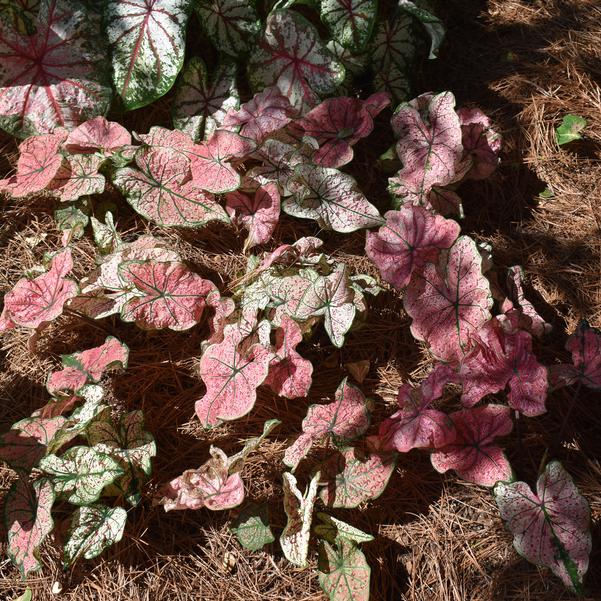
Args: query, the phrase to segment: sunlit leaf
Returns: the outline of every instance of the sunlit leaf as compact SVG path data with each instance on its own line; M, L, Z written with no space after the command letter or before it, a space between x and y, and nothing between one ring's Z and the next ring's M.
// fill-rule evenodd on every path
M131 145L131 136L127 129L118 123L108 121L103 115L92 119L82 124L70 133L65 142L65 148L71 153L92 153L98 151L107 156L119 151L125 147Z
M246 506L232 523L230 527L243 547L251 551L258 551L268 544L274 542L275 538L269 525L268 508L267 504L251 504Z

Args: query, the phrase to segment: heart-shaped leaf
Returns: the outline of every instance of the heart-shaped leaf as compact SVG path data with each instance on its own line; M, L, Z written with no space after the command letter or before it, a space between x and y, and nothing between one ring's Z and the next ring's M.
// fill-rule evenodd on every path
M587 120L579 115L569 114L564 116L561 125L556 128L556 137L557 143L561 146L580 139L582 138L581 132L587 125Z
M229 527L236 536L242 547L251 551L257 551L275 540L269 524L268 509L267 504L250 504L244 508Z
M371 35L377 12L377 0L321 0L321 19L328 27L332 37L344 46L357 50L364 48Z
M83 196L98 194L102 194L105 188L105 177L99 173L99 169L104 159L100 156L93 154L79 154L67 157L66 162L57 174L49 186L59 197L61 201L68 202L77 200Z
M130 146L132 142L130 132L117 122L111 122L102 116L98 116L82 124L70 133L65 142L65 148L71 153L88 153L99 152L106 156L109 156L121 150L125 147Z

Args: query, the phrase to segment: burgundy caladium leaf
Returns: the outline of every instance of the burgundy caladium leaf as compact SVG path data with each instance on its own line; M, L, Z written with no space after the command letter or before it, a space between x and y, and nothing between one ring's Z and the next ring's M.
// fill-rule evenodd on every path
M491 404L484 406L455 412L450 415L456 430L456 437L454 442L432 453L431 458L432 465L438 472L443 473L452 469L463 479L485 486L492 486L499 481L508 481L512 479L512 469L502 449L494 443L495 438L509 434L513 427L509 407Z
M119 266L119 276L133 287L132 296L121 308L121 320L132 322L144 329L160 329L167 328L178 331L188 329L199 323L205 307L207 295L217 289L213 283L190 271L182 262L128 261Z
M5 521L8 532L8 554L13 563L19 568L23 577L40 569L39 548L46 537L53 530L54 524L51 514L51 509L55 499L55 493L52 485L48 480L42 479L32 484L25 478L20 478L12 486L7 495L5 503Z
M590 510L587 501L580 493L569 474L558 461L552 461L546 465L544 472L538 477L536 493L532 492L527 483L519 481L511 483L499 482L494 489L494 495L502 517L514 537L513 542L516 551L526 559L537 565L546 566L570 588L582 594L583 578L587 571L592 544L590 530Z
M99 169L103 161L103 157L95 154L76 154L78 155L69 156L49 186L59 197L61 201L66 202L74 201L83 196L97 194L101 194L105 188L105 177L99 173Z
M370 38L377 12L377 0L321 0L321 19L328 27L333 38L340 42L343 46L358 50L364 48Z
M52 260L50 269L45 273L32 280L25 278L19 280L12 290L5 295L1 331L17 326L32 328L38 328L42 323L52 321L62 314L64 304L78 294L78 287L75 282L65 277L72 269L73 263L70 249L66 249L55 254Z
M413 271L422 267L426 261L436 261L439 251L451 247L459 235L460 227L455 221L446 219L421 207L410 205L403 205L399 211L388 211L384 216L386 223L377 232L367 232L366 254L377 266L384 280L399 289L404 288L409 282Z
M2 61L0 72L0 127L20 137L36 134L51 133L57 126L72 129L87 119L106 112L109 106L112 94L107 71L106 59L107 53L105 44L100 33L102 29L96 12L76 0L45 0L41 3L36 24L36 32L32 35L22 35L0 21L0 54Z
M106 30L112 53L113 81L126 109L130 110L144 106L163 96L172 86L183 64L185 44L185 32L190 9L190 0L109 0L104 7Z
M276 84L295 108L301 111L316 105L320 95L333 93L338 85L344 81L345 73L343 65L336 60L323 44L315 27L297 12L289 10L275 10L268 16L264 35L248 66L248 73L251 84L257 91Z
M290 130L298 135L309 135L316 139L320 147L313 157L315 163L324 167L339 167L348 163L353 159L353 151L352 146L361 139L367 137L373 130L373 118L388 105L381 101L381 95L374 95L380 99L378 103L349 97L342 97L327 99L301 118L291 124Z
M416 338L427 342L436 356L443 360L450 361L460 358L464 352L472 343L472 337L486 321L491 318L489 308L493 305L488 282L481 270L482 259L474 241L466 236L460 236L449 251L442 252L438 264L426 263L421 273L417 274L412 284L408 287L404 302L405 309L412 319L411 331Z
M70 133L65 142L65 148L71 153L88 153L99 152L106 156L109 156L127 146L131 145L132 141L130 133L119 123L108 121L104 116L98 116L80 125Z
M284 127L290 122L296 111L290 103L289 99L280 92L279 88L272 86L254 95L252 99L242 105L239 110L229 110L223 121L223 125L228 128L239 127L241 135L254 140L258 143L262 142L268 135Z
M492 129L490 120L483 112L476 108L469 109L463 107L456 112L461 122L462 142L466 158L471 161L471 166L465 177L469 179L479 180L488 178L495 170L499 163L499 155L502 143L501 136Z
M249 349L247 356L241 354L238 347L244 335L236 325L225 326L223 341L208 348L203 354L200 361L200 375L207 389L206 394L196 402L195 409L202 424L206 427L214 426L222 420L229 421L243 416L253 408L256 398L256 388L263 383L267 376L269 363L272 357L272 352L258 343Z
M294 173L294 181L293 196L284 200L281 208L287 213L296 217L316 220L321 227L344 233L352 232L362 228L373 227L382 224L383 220L375 206L371 204L359 189L353 177L337 170L308 164L301 164L296 166Z
M365 397L359 388L348 382L346 377L338 387L335 394L335 400L331 403L323 405L311 405L302 423L302 433L292 446L287 449L284 456L284 463L295 470L301 459L305 457L314 441L330 436L335 444L343 445L361 436L366 430L369 425L369 413Z
M255 149L256 145L254 141L227 130L217 130L206 143L199 144L194 147L194 152L191 158L191 165L193 182L198 187L211 193L222 193L234 191L240 186L241 179L240 175L230 163L232 159L244 157L248 155Z
M269 372L265 382L277 395L292 399L306 396L312 383L313 366L310 361L305 359L296 351L296 347L302 340L302 333L299 325L287 316L282 316L280 327L276 330L275 355L269 366Z
M267 243L271 238L279 221L280 211L280 196L276 183L270 183L260 187L252 198L245 194L238 191L227 194L226 199L226 210L234 223L244 226L250 232L244 246L246 250L256 245Z
M494 318L484 324L475 336L476 346L462 360L459 374L463 385L462 403L470 408L486 395L498 392L509 385L508 402L511 407L530 417L540 415L546 412L545 402L548 388L546 368L538 362L532 350L532 339L529 333L515 328L506 320Z

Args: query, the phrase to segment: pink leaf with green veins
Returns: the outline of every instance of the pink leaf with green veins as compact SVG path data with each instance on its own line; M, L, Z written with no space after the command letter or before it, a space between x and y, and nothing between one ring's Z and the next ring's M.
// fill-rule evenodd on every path
M79 368L69 367L59 371L53 372L49 375L46 384L46 388L51 395L55 396L62 392L73 392L77 391L87 383L87 376Z
M49 186L59 195L60 200L64 202L74 201L84 196L104 193L105 185L105 177L99 173L99 169L104 159L96 154L79 154L67 157L66 162L61 168Z
M53 258L49 271L31 280L24 278L18 281L12 290L5 295L3 316L9 319L11 324L29 328L38 328L42 323L52 321L62 314L64 304L78 294L78 287L75 282L65 277L72 269L73 263L70 249L66 249L57 253Z
M494 443L495 438L509 434L513 427L508 407L492 404L456 412L450 415L456 430L456 438L452 443L432 453L431 460L433 466L440 474L453 469L461 478L483 486L492 486L499 481L507 481L512 479L512 469L502 449Z
M52 531L54 524L51 514L51 510L55 499L55 495L52 484L46 479L39 480L31 484L26 478L20 478L11 488L6 496L5 507L5 521L8 532L8 544L7 553L11 560L19 569L24 578L30 573L38 570L42 567L40 561L39 548L48 534Z
M158 126L152 126L147 134L133 134L142 144L142 150L139 154L144 156L150 153L157 153L166 152L167 157L172 158L171 150L181 155L177 160L179 166L183 172L189 169L190 161L190 154L195 147L194 142L190 135L182 131L168 129Z
M203 348L207 347L213 344L223 341L223 331L227 322L227 318L235 311L235 303L231 298L225 297L221 297L220 293L216 290L215 292L208 295L206 301L208 306L214 309L214 315L209 321L210 337L203 344Z
M306 360L296 351L296 347L302 340L302 333L298 324L287 316L283 316L279 327L276 332L275 356L269 366L269 372L265 382L277 395L290 399L305 397L312 383L312 377L313 367L310 361Z
M384 216L386 223L377 232L367 232L366 253L378 268L383 278L398 289L404 288L408 284L414 270L421 268L426 261L436 260L440 250L450 248L459 235L460 227L456 222L434 214L424 208L412 205L405 205L398 211L388 211Z
M450 249L441 253L438 264L426 263L421 272L416 274L404 297L404 305L407 312L412 319L411 331L415 337L428 343L433 353L440 359L447 361L459 360L472 343L472 337L491 316L489 309L493 304L488 281L482 273L482 260L474 241L466 236L460 236Z
M494 489L494 495L502 517L514 537L513 542L516 551L527 560L536 565L548 567L568 587L579 593L583 592L583 579L588 569L590 552L592 545L590 530L590 510L587 501L580 493L569 474L558 461L552 461L546 465L544 472L538 477L536 493L532 492L527 483L519 481L511 483L499 482Z
M130 133L123 126L116 122L111 122L102 116L98 116L80 125L70 133L65 142L65 148L71 153L92 153L98 151L104 155L108 156L122 149L123 147L131 145L132 141Z
M98 14L76 0L45 0L40 6L36 26L36 32L32 35L22 35L12 30L7 25L0 24L0 54L2 61L0 72L0 127L20 137L49 133L59 127L73 128L87 119L107 111L112 95L107 69L107 49L100 34L101 28Z
M121 308L121 319L128 322L134 322L143 329L162 329L167 328L178 331L189 329L200 322L205 306L207 295L217 289L213 283L190 271L182 262L127 261L119 266L119 274L123 281L133 286L133 296Z
M206 393L195 405L195 411L204 427L216 426L221 421L230 421L246 415L253 407L256 400L256 389L263 383L267 376L269 363L273 356L271 352L259 344L253 345L246 356L240 353L238 347L244 335L236 325L225 326L223 342L208 347L200 359L200 375L206 387Z
M490 120L483 112L476 108L470 109L462 108L456 111L461 123L462 137L462 142L467 159L471 160L472 165L465 178L479 180L488 178L495 170L499 163L499 155L502 143L501 136L492 129Z
M279 88L272 86L254 95L252 99L242 105L238 110L230 109L222 122L225 128L241 127L239 134L254 140L258 143L262 142L267 136L287 125L296 112L290 103L289 99L280 92Z

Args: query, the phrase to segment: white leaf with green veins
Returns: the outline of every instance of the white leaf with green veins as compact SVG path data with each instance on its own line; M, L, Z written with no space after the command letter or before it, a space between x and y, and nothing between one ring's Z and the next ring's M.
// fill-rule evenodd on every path
M377 11L377 0L321 0L321 19L328 27L333 39L348 48L359 50L365 47L371 35Z

